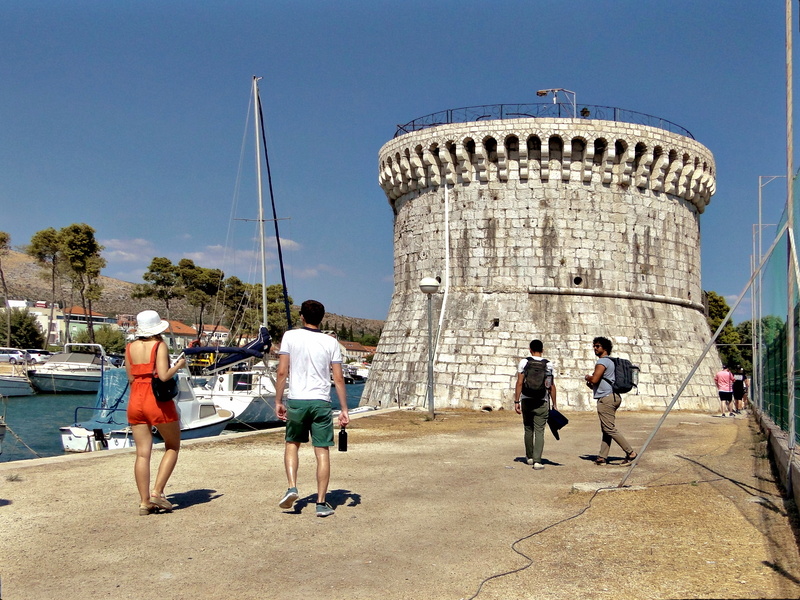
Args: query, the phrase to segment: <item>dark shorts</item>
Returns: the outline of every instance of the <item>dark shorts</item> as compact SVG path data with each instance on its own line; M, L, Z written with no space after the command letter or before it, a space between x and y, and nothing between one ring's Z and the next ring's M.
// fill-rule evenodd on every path
M719 395L720 401L728 402L733 400L733 392L729 392L719 391Z
M309 432L311 435L311 442L314 447L330 447L334 445L334 434L331 402L320 400L293 400L289 399L286 403L287 407L287 420L285 432L285 441L296 443L305 443L309 441Z

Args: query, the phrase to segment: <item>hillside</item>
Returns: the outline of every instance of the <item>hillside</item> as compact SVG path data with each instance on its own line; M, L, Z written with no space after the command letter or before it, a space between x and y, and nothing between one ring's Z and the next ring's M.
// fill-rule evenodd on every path
M41 300L49 301L51 297L50 281L43 271L29 255L11 250L10 254L2 258L2 266L11 299L36 301ZM101 299L93 303L94 311L109 316L115 316L121 314L135 314L151 306L150 301L131 299L134 283L101 276L103 291ZM381 320L363 319L326 313L325 324L338 330L342 325L356 333L360 332L378 334L385 323ZM176 302L171 308L171 317L191 324L194 319L194 309L185 302ZM65 304L80 304L79 296L71 299L67 289L56 298Z

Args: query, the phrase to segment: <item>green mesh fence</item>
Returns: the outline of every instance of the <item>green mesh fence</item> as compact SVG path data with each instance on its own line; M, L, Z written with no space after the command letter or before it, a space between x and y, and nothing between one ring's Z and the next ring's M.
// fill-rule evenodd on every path
M783 430L790 431L788 361L787 330L789 298L789 241L787 232L781 238L754 283L752 296L755 307L753 312L756 317L754 325L754 353L751 400ZM799 328L797 283L793 282L792 303L795 307L794 328L795 341L794 345L795 365L794 381L796 405L800 399L800 390L798 386L797 369L800 365L800 355L798 351ZM797 223L800 216L798 204L798 181L796 176L793 183L795 223L794 232L795 240L800 240ZM800 429L800 422L795 409L795 442ZM770 246L775 234L771 237L764 234L765 246ZM777 230L785 224L787 217L785 209Z

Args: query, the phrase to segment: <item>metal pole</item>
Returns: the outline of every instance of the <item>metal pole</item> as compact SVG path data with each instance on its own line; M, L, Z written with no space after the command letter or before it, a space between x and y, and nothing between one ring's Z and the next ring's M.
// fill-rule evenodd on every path
M762 338L763 334L762 309L762 275L760 270L757 280L757 308L756 312L758 320L756 326L757 345L758 353L754 358L754 375L757 380L757 386L751 386L751 392L754 387L756 394L754 400L759 412L763 412L763 385ZM760 263L762 256L762 186L761 180L762 176L759 176L758 205L758 258L757 262Z
M755 284L757 290L756 327L757 346L758 352L754 362L754 377L757 383L754 387L756 392L755 403L759 411L763 411L764 407L763 394L763 320L763 295L762 288L763 274L760 270ZM759 175L758 202L758 257L757 264L760 264L763 256L763 229L774 224L764 224L762 217L763 198L762 193L763 188L774 180L786 177L782 175L775 175L767 176Z
M431 420L435 419L433 387L433 359L432 326L432 294L427 294L428 300L428 347L429 351L428 355L428 372L427 395L429 410L429 415Z
M752 361L750 387L749 391L752 398L753 390L760 382L757 378L757 374L755 369L758 344L757 343L757 326L756 322L757 306L757 277L750 289L751 305L751 353ZM753 229L753 252L751 256L751 275L755 273L756 255L756 233L754 224Z
M263 203L262 176L260 152L260 122L258 117L260 109L259 104L258 85L259 77L253 76L252 85L253 91L254 113L255 137L256 170L257 174L258 196L258 212L261 266L262 286L261 292L262 298L262 326L268 327L267 316L266 268L266 258Z
M792 0L785 0L786 60L786 109L787 131L786 137L787 149L786 165L787 189L787 230L794 231L793 173L793 74L792 51ZM787 261L788 265L787 289L787 370L789 434L789 450L793 451L795 444L795 320L794 302L795 280L791 243L788 249ZM790 494L792 489L791 462L788 466L789 476L787 480L787 487Z

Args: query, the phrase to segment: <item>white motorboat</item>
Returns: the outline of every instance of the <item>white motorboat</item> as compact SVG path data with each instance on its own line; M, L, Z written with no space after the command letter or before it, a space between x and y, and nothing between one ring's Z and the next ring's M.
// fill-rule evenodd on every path
M129 394L127 375L124 368L110 368L105 371L95 405L91 407L77 407L75 411L75 421L73 425L60 427L62 446L66 452L84 452L100 450L131 447L135 446L131 429L127 423L126 413ZM231 411L217 408L211 400L196 397L191 387L188 373L182 372L177 375L179 383L179 393L175 400L179 413L182 439L191 439L218 436L234 416ZM79 414L87 415L86 419L78 421Z
M63 352L50 356L45 362L28 371L28 375L32 384L37 391L45 393L94 393L98 391L103 370L111 365L102 346L98 344L66 343ZM78 347L89 350L78 351Z

